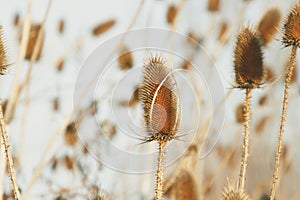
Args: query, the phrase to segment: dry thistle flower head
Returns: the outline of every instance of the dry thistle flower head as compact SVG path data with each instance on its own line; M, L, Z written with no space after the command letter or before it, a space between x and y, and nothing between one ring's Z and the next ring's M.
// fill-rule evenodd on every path
M41 28L41 24L31 24L29 36L29 39L27 48L26 52L25 59L30 60L33 54L34 49L37 42L39 32ZM44 35L45 35L43 31L41 38L42 41L40 47L39 47L37 56L36 60L38 61L41 57L42 49L44 41Z
M4 36L3 29L2 25L0 25L0 75L5 75L8 67L9 67L9 65L7 59L7 49L6 49Z
M179 128L180 119L180 115L179 100L177 94L177 89L175 80L170 71L169 67L167 67L166 62L159 57L151 57L144 65L144 71L143 80L140 91L139 95L142 102L143 109L144 113L144 119L147 131L150 136L145 140L148 142L155 140L160 142L161 141L167 141L172 140L175 136Z
M123 70L128 70L132 68L134 64L132 55L128 48L125 46L124 46L121 51L122 55L120 56L118 60L120 68Z
M166 196L172 198L170 199L183 200L197 200L198 198L197 189L197 185L193 176L190 172L185 170L181 170L173 183L170 187L166 192Z
M258 88L262 84L263 76L263 53L261 47L260 40L256 31L251 30L251 29L246 27L242 29L238 36L237 41L235 52L234 67L236 79L236 87L244 89L251 88Z
M295 46L300 47L300 3L297 3L292 9L289 14L284 25L284 33L282 41L285 46Z
M273 40L274 36L276 33L281 20L281 14L279 9L277 8L272 8L268 10L262 18L257 28L260 35L261 36L263 45L267 45L269 42Z
M116 21L113 19L111 19L109 20L94 27L94 28L92 32L94 36L97 36L109 30L110 29L115 25Z
M228 183L228 187L225 188L222 193L219 199L220 200L251 200L250 196L243 192L239 190L237 186L233 187L230 183Z

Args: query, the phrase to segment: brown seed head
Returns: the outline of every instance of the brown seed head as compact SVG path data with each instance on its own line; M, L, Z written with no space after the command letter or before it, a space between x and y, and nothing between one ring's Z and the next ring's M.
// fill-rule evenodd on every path
M263 55L261 47L260 40L256 32L248 28L244 28L238 36L235 52L234 67L236 79L236 87L244 89L251 88L258 88L262 84L263 76Z
M60 108L60 102L58 97L55 97L53 100L53 109L54 111L58 111Z
M65 23L63 19L62 18L59 22L58 28L58 32L61 34L64 33L65 27Z
M243 124L245 121L245 116L244 118L245 112L245 106L243 103L239 105L238 106L236 109L236 118L237 122Z
M67 127L65 133L65 141L67 145L71 146L75 146L78 142L78 138L76 126L75 122L71 122Z
M210 0L208 1L208 5L207 9L211 12L215 12L219 11L220 5L220 0Z
M56 67L58 72L61 72L64 68L65 61L64 58L60 58L57 63L57 67Z
M4 36L3 29L2 25L0 25L0 75L5 75L7 71L7 69L9 66L7 59L7 49L6 49Z
M285 46L291 46L291 45L300 47L300 3L297 3L292 9L289 14L284 25L284 35L282 41Z
M269 42L273 40L274 36L277 32L277 27L278 29L281 19L281 13L279 9L277 8L271 8L266 12L259 23L258 28L257 28L262 40L263 45L267 45Z
M94 36L97 36L107 31L113 27L115 25L116 21L114 19L110 19L112 20L109 20L94 27L93 31L92 32Z
M123 47L122 52L121 50L122 55L119 57L118 61L119 65L122 70L128 70L132 68L134 64L132 55L128 48L127 47Z
M139 95L142 102L144 113L144 119L148 134L150 135L145 141L168 141L174 138L179 128L180 116L179 99L178 101L176 84L175 80L171 74L169 69L164 61L159 57L151 57L144 65L144 71L143 80L140 91Z
M228 187L225 188L222 193L219 199L220 200L251 200L250 196L243 192L238 189L236 185L236 187L234 187L229 184L228 183Z
M171 24L174 22L176 14L177 14L177 7L174 5L170 5L167 12L167 21L170 25Z
M13 21L14 26L18 26L19 25L20 17L19 13L16 13L14 17L14 23Z
M176 178L174 182L166 192L166 196L171 197L173 198L171 199L182 200L196 200L198 199L197 194L197 187L194 178L191 173L185 170L181 170Z
M227 34L228 30L228 23L224 21L221 23L221 24L219 32L218 40L219 40L223 43L225 40L225 35Z
M31 24L29 36L29 39L27 48L26 52L25 59L30 60L33 54L34 49L37 42L39 32L41 28L41 24ZM42 33L42 39L41 46L39 47L37 56L36 60L38 61L41 57L42 49L44 41L44 33Z

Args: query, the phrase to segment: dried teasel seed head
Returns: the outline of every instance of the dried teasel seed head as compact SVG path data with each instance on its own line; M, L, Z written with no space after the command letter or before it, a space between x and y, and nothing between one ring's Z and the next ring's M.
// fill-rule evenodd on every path
M170 5L167 12L167 17L166 15L167 19L167 21L170 25L171 24L174 22L177 12L177 7L174 5Z
M290 12L288 16L284 25L284 33L282 41L285 46L295 46L300 47L300 3L296 3Z
M96 27L94 27L92 32L94 36L96 36L100 35L105 32L112 28L115 24L117 22L113 19L111 19L107 21L95 26Z
M40 31L41 27L41 24L31 24L29 36L28 44L26 52L25 59L30 60L33 54L34 49L36 44L37 44L38 35ZM38 50L38 55L37 53L36 61L40 60L42 52L42 49L44 41L45 35L43 31L41 38L41 44Z
M254 88L258 88L262 83L263 77L263 53L261 47L260 40L256 31L251 30L251 29L246 27L242 29L238 36L237 41L235 52L234 66L236 81L236 87L238 88L245 89L250 88L250 89Z
M237 186L233 187L230 183L228 183L228 187L225 188L222 193L220 197L219 196L219 200L251 200L250 196L244 192L240 190L239 190Z
M173 183L167 190L165 193L166 196L172 198L170 199L183 200L197 200L198 198L197 185L195 180L193 176L189 171L185 170L181 170Z
M119 66L122 70L128 70L132 68L134 64L133 57L130 51L127 47L124 46L121 51L122 55L120 56L118 60Z
M150 142L154 140L159 141L168 141L174 138L179 128L180 120L180 115L179 100L177 94L177 89L175 80L171 73L170 69L166 64L166 62L159 57L151 57L144 65L143 80L139 94L141 99L144 113L144 119L147 131L150 136L145 140Z
M66 128L65 133L65 143L70 146L75 146L78 142L78 137L77 133L76 124L75 122L71 122Z
M269 42L273 40L274 36L277 32L277 27L278 29L281 19L281 13L279 9L280 8L271 8L266 12L260 21L257 29L261 37L263 45L267 45Z
M60 102L58 97L55 97L53 100L53 109L54 111L58 111L60 108Z
M8 66L9 67L7 56L7 49L5 44L5 40L4 36L3 29L2 25L0 25L0 75L5 75L7 71Z
M210 0L208 1L208 5L207 9L211 12L215 12L219 11L220 7L220 0Z

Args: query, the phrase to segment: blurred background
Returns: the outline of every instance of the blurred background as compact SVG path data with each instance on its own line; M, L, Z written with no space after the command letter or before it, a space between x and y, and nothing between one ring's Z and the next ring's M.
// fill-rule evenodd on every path
M124 0L98 1L94 0L82 1L77 0L51 1L50 8L47 1L33 1L0 0L0 22L3 30L9 63L8 73L0 78L0 96L4 104L17 93L17 105L11 107L13 113L10 119L6 119L11 148L14 158L18 182L24 199L94 199L104 194L109 199L153 199L154 183L154 172L138 174L125 173L104 165L97 158L106 153L107 146L98 144L105 138L117 145L140 144L140 140L128 141L122 138L122 133L114 119L109 116L105 107L107 99L103 97L127 70L140 65L145 60L144 55L136 53L114 62L115 70L111 75L107 75L107 87L102 96L91 101L73 115L73 92L81 67L88 57L97 47L115 36L134 29L149 27L167 29L183 34L187 37L186 43L199 43L204 51L193 45L183 47L184 56L190 60L203 56L209 58L219 72L227 98L220 103L226 105L224 126L218 143L208 155L199 159L198 150L189 149L176 161L167 168L166 198L179 199L174 192L187 185L198 193L192 199L216 199L227 184L227 178L233 183L237 180L240 160L243 128L242 105L245 93L239 89L231 90L234 83L233 60L237 34L243 26L258 27L266 13L271 9L276 11L268 23L276 22L274 34L265 37L263 48L266 77L263 87L254 91L251 127L250 157L246 185L247 190L253 199L264 199L270 190L279 128L284 85L283 73L291 51L280 43L282 24L295 1L265 0L244 1L240 0ZM290 100L284 145L283 161L281 166L279 187L276 199L300 199L299 184L300 169L296 166L300 163L299 150L299 102L299 70L295 70L290 95ZM127 87L129 92L125 99L116 102L120 108L126 108L137 121L142 119L142 115L138 107L139 101L134 94L136 82ZM0 178L1 182L0 199L12 199L10 181L5 173L4 156L2 152ZM21 57L21 41L25 21L28 17L30 12L30 25L29 40L23 63ZM209 94L200 105L202 115L201 122L202 128L210 117L204 113L211 113ZM193 67L181 59L174 58L171 63L174 68L182 68L193 75ZM93 132L89 139L83 142L77 135L76 128ZM32 58L40 27L44 25L44 33L40 33L41 48L36 48L36 58ZM101 120L97 119L101 127L100 131L90 125L93 115L100 116ZM120 54L120 49L130 49L130 43L118 49L115 56ZM213 140L208 133L206 142L209 146ZM179 174L189 173L182 181ZM119 162L130 162L130 158L124 158ZM205 83L200 80L199 87L204 87ZM143 151L143 147L139 146L136 151ZM155 159L148 162L155 166ZM155 151L154 144L148 147ZM182 185L174 184L181 181Z

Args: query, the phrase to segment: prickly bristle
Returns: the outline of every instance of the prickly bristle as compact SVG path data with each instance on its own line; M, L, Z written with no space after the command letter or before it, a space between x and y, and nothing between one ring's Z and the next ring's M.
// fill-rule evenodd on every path
M161 58L157 57L151 57L144 65L144 70L143 81L139 92L139 96L142 103L144 114L144 119L145 123L149 136L145 141L168 141L174 138L178 130L179 126L180 114L179 105L179 101L177 97L177 91L175 80L171 74L170 76L170 71L165 62Z
M237 186L235 187L234 187L229 184L228 183L228 187L225 188L222 193L220 197L219 196L219 200L251 200L250 196L247 194L243 192L238 190Z
M176 178L174 182L166 192L166 196L177 200L196 200L198 199L197 188L195 180L193 176L189 171L185 170L181 170L179 174Z
M6 49L4 36L3 29L2 25L0 25L0 75L5 75L7 71L7 69L9 65L8 66L7 55L7 49Z
M297 3L292 9L289 14L284 25L284 35L282 41L285 46L291 46L291 45L300 47L300 3Z
M256 32L248 28L244 28L238 36L235 52L234 66L236 79L236 87L244 89L251 88L258 88L262 84L263 76L263 53L261 47L260 40Z
M281 13L279 9L277 8L272 8L268 10L262 18L257 28L260 35L261 36L263 45L267 45L270 41L272 41L274 37L277 32L277 27L278 29L281 19Z

